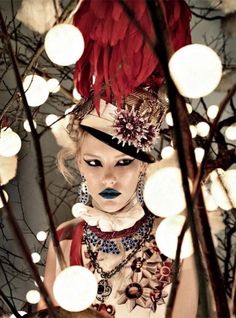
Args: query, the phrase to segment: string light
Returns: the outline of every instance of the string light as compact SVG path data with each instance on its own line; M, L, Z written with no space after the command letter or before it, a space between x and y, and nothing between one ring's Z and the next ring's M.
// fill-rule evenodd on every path
M226 128L225 133L225 135L228 140L232 140L232 141L236 140L236 124L234 124Z
M212 105L208 107L207 111L207 115L210 119L214 119L217 115L219 110L219 106L217 105Z
M53 293L56 300L59 305L64 309L68 311L75 312L84 310L88 308L92 304L96 297L98 285L95 276L91 271L84 267L80 266L70 266L65 269L59 273L54 282L53 289Z
M20 310L19 312L18 310L18 314L21 316L23 316L27 314L27 312ZM9 318L15 318L17 317L13 314L11 314Z
M0 139L0 156L6 157L10 157L15 155L20 151L22 143L20 138L18 134L14 132L11 128L6 128L8 129L3 128L2 130L1 128Z
M200 147L196 147L194 150L195 156L197 163L201 163L202 160L204 156L205 152L205 151L204 149Z
M28 104L32 107L36 107L41 105L45 103L48 98L49 94L49 92L46 80L42 77L38 75L34 74L35 75L30 75L26 76L23 82L23 86L25 94Z
M5 199L7 203L9 198L7 192L5 190L1 190L3 191L3 194L5 198ZM1 198L0 199L0 207L1 209L4 205Z
M39 302L40 298L40 292L39 294L38 290L31 290L27 292L26 297L27 302L29 302L31 304L37 304Z
M60 83L56 78L52 78L48 80L47 81L47 85L49 92L54 93L56 93L60 91Z
M44 277L42 276L40 276L41 281L43 282L44 281ZM34 281L35 286L38 287L38 285L36 281Z
M50 60L54 63L63 66L67 66L75 63L80 58L83 53L84 49L84 40L82 35L78 28L73 25L69 24L58 24L50 29L46 35L45 40L45 50Z
M165 119L166 123L170 126L173 126L173 120L171 112L168 112L166 115Z
M74 89L73 87L73 92L72 93L75 100L80 100L81 99L81 95L80 94L75 87Z
M232 169L225 171L219 171L218 168L215 172L214 170L210 175L212 182L210 188L211 193L215 201L218 205L222 209L227 211L233 208L236 208L236 169ZM218 171L220 178L217 174L216 171Z
M161 152L161 156L163 159L168 158L170 158L173 154L175 150L174 149L172 146L166 146L165 148L164 146Z
M176 251L178 243L178 237L181 231L185 221L186 217L182 215L177 215L168 217L161 221L161 222L157 228L155 237L157 245L160 250L162 254L174 260L176 256ZM181 248L180 258L183 259L188 257L193 254L193 247L192 243L191 234L188 229L185 233L183 241Z
M186 104L187 110L190 115L192 112L192 108L191 104L187 103Z
M56 125L56 121L60 118L56 115L54 114L50 114L46 116L45 121L45 122L47 126L51 126L55 123Z
M203 122L199 122L196 126L197 130L197 134L202 137L206 137L208 135L210 128L209 124L205 122L201 121Z
M182 185L182 181L180 169L176 167L167 167L158 169L151 175L147 179L145 183L144 190L144 201L149 210L154 214L161 217L165 217L173 215L180 213L185 209L186 205L184 193ZM170 192L171 194L171 201L170 198Z
M23 124L23 126L25 130L25 131L30 132L31 132L31 127L30 129L29 121L27 120L25 120ZM37 127L37 124L35 120L33 120L33 124L36 130Z
M72 207L72 211L71 211L73 216L76 218L80 216L81 212L87 211L86 210L86 206L82 203L75 203Z
M31 255L32 260L34 263L38 263L40 261L41 257L39 253L35 252L34 251Z
M169 68L171 76L180 93L184 96L190 98L199 98L207 95L211 93L218 85L220 81L222 74L222 65L219 57L211 48L201 44L191 44L183 47L175 52L170 59L169 64Z
M47 232L43 231L39 231L36 235L37 240L41 242L45 241L47 237Z
M190 131L192 138L195 138L197 135L197 129L194 125L190 125L189 129L190 127Z

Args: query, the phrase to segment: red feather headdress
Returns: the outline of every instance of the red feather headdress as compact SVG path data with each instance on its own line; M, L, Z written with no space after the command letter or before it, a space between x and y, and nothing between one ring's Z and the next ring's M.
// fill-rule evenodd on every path
M75 85L82 97L88 98L92 88L95 99L95 105L99 112L99 100L101 97L108 102L115 102L120 105L121 100L136 88L145 85L153 87L151 88L159 87L163 80L162 70L158 59L151 49L133 21L126 14L119 0L84 0L79 9L74 16L74 25L78 27L82 33L85 41L85 49L83 55L76 64L74 76ZM191 42L190 30L189 26L190 18L190 11L184 0L161 0L163 3L165 17L169 28L173 49L176 50ZM126 0L126 4L133 13L134 19L136 19L151 40L155 41L155 35L148 9L145 0Z

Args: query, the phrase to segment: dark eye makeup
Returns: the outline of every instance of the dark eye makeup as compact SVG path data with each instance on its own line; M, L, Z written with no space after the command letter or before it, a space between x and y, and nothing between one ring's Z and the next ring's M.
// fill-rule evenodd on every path
M84 159L84 160L89 166L94 167L102 167L102 165L101 161L97 159L93 159L89 160L88 159ZM122 159L118 161L115 165L116 166L127 166L131 164L134 160L135 159Z

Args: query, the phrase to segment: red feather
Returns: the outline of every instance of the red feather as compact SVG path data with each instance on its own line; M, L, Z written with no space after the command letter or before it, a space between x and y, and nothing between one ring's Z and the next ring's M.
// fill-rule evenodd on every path
M108 101L116 100L119 105L123 97L127 95L136 88L141 85L159 86L163 81L163 77L160 63L146 42L133 21L128 18L119 0L84 0L74 17L74 23L80 30L84 36L85 44L85 49L81 58L76 64L74 79L77 89L83 97L88 98L92 88L96 97L96 108L99 109L99 97L101 96ZM176 50L185 45L191 43L190 28L189 29L190 15L190 11L186 3L182 0L175 1L171 0L162 0L165 18L167 22L171 37L173 48ZM146 5L146 0L126 0L126 3L132 11L135 18L140 24L151 40L155 40L155 35L148 9ZM92 76L96 74L96 79L94 84L92 84Z

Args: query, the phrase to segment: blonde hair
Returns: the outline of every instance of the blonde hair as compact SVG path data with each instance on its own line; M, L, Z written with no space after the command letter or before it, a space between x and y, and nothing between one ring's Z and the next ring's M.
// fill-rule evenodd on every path
M68 183L72 184L75 180L76 179L75 174L75 168L77 172L78 170L79 172L77 161L78 163L78 157L80 153L82 144L83 144L85 138L88 133L80 127L78 128L77 126L77 131L76 129L77 134L76 138L71 138L73 141L73 147L64 148L59 151L57 155L57 166L60 172L64 177ZM72 165L68 164L72 161Z

